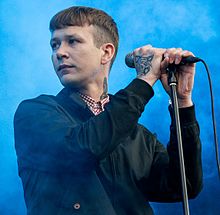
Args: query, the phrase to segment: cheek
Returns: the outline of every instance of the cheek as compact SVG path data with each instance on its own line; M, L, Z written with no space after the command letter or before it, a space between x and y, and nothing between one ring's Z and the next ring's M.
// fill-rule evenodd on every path
M100 66L101 62L101 58L99 53L95 52L92 52L88 57L88 59L86 59L87 63L88 64L94 67Z
M55 70L56 67L58 62L57 63L57 59L54 53L53 55L52 53L51 58L52 62Z

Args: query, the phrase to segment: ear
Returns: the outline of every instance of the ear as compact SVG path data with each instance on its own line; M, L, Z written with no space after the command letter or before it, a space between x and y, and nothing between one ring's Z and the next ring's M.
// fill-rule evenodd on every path
M101 46L102 53L101 60L101 64L104 65L108 63L108 62L110 63L112 58L113 58L115 52L115 48L113 44L111 43L106 43Z

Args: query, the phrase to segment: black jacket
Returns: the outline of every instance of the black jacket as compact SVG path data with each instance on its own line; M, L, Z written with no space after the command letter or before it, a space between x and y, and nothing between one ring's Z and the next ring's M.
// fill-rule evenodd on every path
M167 149L145 128L137 123L146 104L153 95L153 89L142 80L135 79L129 86L112 96L104 111L99 116L94 116L77 94L73 90L64 88L57 96L42 95L34 99L23 101L19 106L16 112L14 121L15 133L15 143L18 160L19 172L23 185L28 214L33 215L48 215L52 214L67 215L73 214L90 215L149 215L153 213L148 201L171 202L181 200L181 192L178 156L175 130L171 124L170 142ZM202 185L201 153L201 147L199 137L199 128L195 118L194 107L180 109L180 115L184 149L188 191L191 198L195 197L201 189Z

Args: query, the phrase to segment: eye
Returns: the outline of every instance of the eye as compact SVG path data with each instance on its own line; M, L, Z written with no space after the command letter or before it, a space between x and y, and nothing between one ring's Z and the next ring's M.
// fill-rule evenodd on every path
M50 44L53 51L54 50L58 49L60 44L56 41L52 41Z
M75 39L69 39L69 44L74 44L75 43Z
M74 38L70 38L68 41L68 42L70 45L74 45L78 42L80 42L78 40Z

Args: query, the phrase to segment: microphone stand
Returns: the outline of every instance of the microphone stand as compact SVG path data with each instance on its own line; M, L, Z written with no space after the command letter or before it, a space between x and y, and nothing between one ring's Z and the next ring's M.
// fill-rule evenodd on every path
M174 114L177 137L178 147L180 166L181 179L182 189L183 205L184 215L189 215L189 207L187 190L186 181L185 169L183 152L182 141L181 131L180 124L179 113L177 95L177 80L175 75L176 71L176 65L174 64L170 64L167 69L168 75L168 83L170 87L171 91L171 97L172 105L174 110Z

